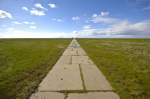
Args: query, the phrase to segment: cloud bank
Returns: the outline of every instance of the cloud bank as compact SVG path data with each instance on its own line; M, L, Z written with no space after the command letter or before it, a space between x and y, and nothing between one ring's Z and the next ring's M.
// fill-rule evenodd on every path
M92 27L91 29L92 25L84 25L82 29L78 31L77 36L78 37L99 37L103 36L102 37L106 36L106 37L110 36L115 37L115 34L117 37L121 37L118 35L123 35L127 37L131 37L135 36L136 37L141 36L142 38L142 36L146 37L146 36L150 37L150 27L149 29L150 24L150 20L146 20L137 22L130 22L129 20L116 18L112 17L109 16L110 13L108 12L103 12L103 11L99 14L93 14L90 20L93 24L97 24L98 26L105 25L106 25L106 27L94 28L94 25L93 28Z

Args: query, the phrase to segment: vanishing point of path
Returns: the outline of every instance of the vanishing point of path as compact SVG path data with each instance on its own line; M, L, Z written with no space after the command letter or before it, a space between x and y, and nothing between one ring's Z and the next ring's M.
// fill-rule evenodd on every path
M89 58L85 52L80 46L76 40L74 38L70 44L63 54L52 69L43 80L40 84L38 89L36 93L32 94L33 95L29 98L32 99L120 99L118 95L115 93L114 93L112 88L108 81L107 81L105 77L101 72Z

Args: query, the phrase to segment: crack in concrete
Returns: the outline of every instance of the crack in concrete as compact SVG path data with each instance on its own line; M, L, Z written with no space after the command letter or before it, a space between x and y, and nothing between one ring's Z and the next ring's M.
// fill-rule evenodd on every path
M70 64L72 64L72 55L70 59Z
M82 71L82 68L80 64L79 63L80 75L82 82L83 89L85 92L86 88L84 78Z
M114 90L58 90L60 91L56 90L58 91L39 91L42 92L52 92L65 93L63 94L70 93L82 93L95 92L117 92Z
M65 97L63 98L66 99L68 98L68 93L64 93Z

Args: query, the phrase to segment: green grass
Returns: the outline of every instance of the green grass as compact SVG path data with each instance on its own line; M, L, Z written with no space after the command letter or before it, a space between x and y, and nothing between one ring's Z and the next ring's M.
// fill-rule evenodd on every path
M52 67L56 62L59 57L68 45L69 44L71 39L0 39L0 99L13 99L11 98L18 99L25 99L29 97L35 90L42 79Z
M98 67L104 74L121 98L122 99L150 99L150 39L80 39L78 40L81 45Z

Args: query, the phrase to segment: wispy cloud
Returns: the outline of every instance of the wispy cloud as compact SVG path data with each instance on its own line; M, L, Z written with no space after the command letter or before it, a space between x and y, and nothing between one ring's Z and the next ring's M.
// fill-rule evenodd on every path
M150 5L145 7L144 6L144 10L150 10Z
M92 17L104 16L108 16L109 14L109 12L107 11L101 11L100 14L93 14Z
M43 4L37 3L35 4L34 5L36 9L37 7L37 10L43 10L41 9L46 10L48 10L46 8L41 5Z
M97 14L93 14L92 16L93 18L99 16Z
M91 25L85 25L84 24L83 29L90 29L91 27Z
M18 24L19 25L23 23L16 21L11 22L14 24Z
M148 35L150 34L149 30L150 32L150 27L149 29L150 24L150 20L148 21L144 21L133 23L126 20L121 20L123 21L120 21L109 26L105 28L84 28L80 31L78 32L80 37L80 35L84 36L82 35L89 36L94 36L95 34L95 38L97 35Z
M43 5L39 3L35 3L34 6L30 11L30 14L32 15L39 16L43 16L47 14L45 13L48 9L43 6ZM56 4L53 4L51 3L47 5L51 8L56 8ZM26 7L24 6L23 5L22 10L29 11L29 9Z
M71 18L73 19L71 20L75 21L80 20L80 17L79 16L75 16Z
M51 8L56 8L56 4L52 3L51 3L47 5Z
M43 5L39 3L35 3L33 8L32 9L28 9L28 8L24 6L23 5L22 10L29 11L31 15L39 16L43 16L47 14L45 12L49 9L46 9Z
M13 29L13 30L5 32L6 33L0 33L0 37L3 38L66 38L71 37L74 35L71 33L57 32L53 33L55 32L52 33L48 32L41 32L43 33L39 32L36 32L26 31Z
M103 11L99 14L93 14L92 16L92 20L91 21L95 23L108 23L106 24L110 23L109 24L118 22L119 20L116 18L111 17L107 16L109 15L109 12L105 12Z
M22 23L29 25L34 25L36 23L34 22L25 21Z
M30 25L34 25L36 23L34 22L25 21L21 22L17 21L12 21L13 24L17 24L18 25L23 24Z
M148 10L150 10L150 0L127 0L129 4L130 4L135 7L139 9Z
M34 29L38 28L35 26L30 26L29 28Z
M109 12L107 11L101 11L101 16L108 16L109 14Z
M119 20L117 18L109 17L108 16L104 17L100 15L95 16L97 15L93 15L94 17L93 16L91 21L95 23L108 23L106 24L110 23L108 24L115 23Z
M54 18L52 18L52 21L61 22L63 22L63 20L59 18L60 19Z
M40 3L36 3L35 5L34 3L34 9L33 7L31 11L30 9L30 14L33 15L38 16L42 16L46 15L45 12L47 9L43 7Z
M12 19L12 17L11 13L8 12L3 10L0 10L0 18L5 19L3 18L7 18Z
M137 36L142 35L140 36L145 35L150 35L150 27L149 29L150 24L150 20L146 20L137 22L130 22L129 20L116 18L112 17L109 16L109 14L105 15L101 13L99 15L97 14L93 14L91 18L91 22L92 22L98 25L103 24L105 24L105 27L98 28L96 27L94 28L95 25L93 25L93 26L89 24L90 25L84 25L80 31L78 31L78 37L84 37L82 36L89 37L94 37L94 36L96 37L101 35L105 36L110 35L108 36L113 35L136 35L134 36L139 35Z
M35 9L33 9L30 11L31 15L40 16L42 16L46 15L44 11Z
M23 10L28 11L29 9L27 7L23 6L22 9Z

